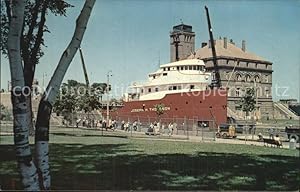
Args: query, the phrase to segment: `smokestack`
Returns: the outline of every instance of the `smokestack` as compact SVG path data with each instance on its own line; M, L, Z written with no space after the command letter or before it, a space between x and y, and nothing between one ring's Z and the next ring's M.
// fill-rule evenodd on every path
M202 48L208 45L207 44L206 42L202 42L201 47Z
M245 53L246 49L246 41L244 40L242 40L242 51L244 51Z
M225 37L223 38L224 44L224 48L227 49L227 37Z

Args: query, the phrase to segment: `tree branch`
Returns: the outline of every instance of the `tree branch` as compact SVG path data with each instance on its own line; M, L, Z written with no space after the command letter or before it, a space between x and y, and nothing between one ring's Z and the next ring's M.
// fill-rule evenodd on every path
M10 0L5 0L6 10L7 15L9 23L10 25L11 17L11 13Z
M36 60L36 56L37 55L33 55L31 50L30 52L30 47L31 41L33 37L33 32L36 25L39 11L39 8L41 4L41 0L37 0L35 5L33 9L33 13L30 26L29 27L27 35L26 34L26 39L24 43L24 47L22 47L23 56L24 64L24 71L25 85L27 86L31 86L32 84L34 74L35 70L35 65L36 63L32 61L35 60ZM40 14L43 15L43 13ZM44 6L43 9L44 11ZM43 24L44 25L45 21Z

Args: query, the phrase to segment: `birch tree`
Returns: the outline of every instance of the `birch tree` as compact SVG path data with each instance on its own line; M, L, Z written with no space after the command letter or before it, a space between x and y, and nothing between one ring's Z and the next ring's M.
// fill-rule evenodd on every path
M76 27L71 41L62 55L59 62L57 67L48 85L39 105L36 127L35 140L36 158L39 175L40 183L42 184L42 188L47 190L50 189L50 183L49 158L49 124L51 112L57 96L59 92L59 89L66 72L70 64L80 45L87 26L88 21L93 7L96 0L86 0L82 10L79 16L76 21Z
M21 46L21 54L24 68L23 69L25 85L29 88L32 88L32 85L34 77L36 66L39 63L40 59L44 54L43 49L45 46L44 33L50 33L48 26L46 24L46 17L50 12L56 16L66 16L67 9L74 6L62 0L25 0L24 18L20 40ZM1 5L6 5L1 7L0 17L1 19L1 32L0 45L1 51L4 56L7 56L7 41L8 35L9 25L11 18L11 11L10 0L1 0ZM33 115L32 111L31 102L32 97L31 92L26 97L28 104L28 122L27 120L30 134L34 134L33 128L33 124L32 119Z
M23 74L22 57L21 59L20 40L24 16L25 3L24 0L12 0L10 16L11 16L8 37L7 43L8 49L8 54L10 66L12 87L12 92L11 94L13 110L13 115L14 119L13 123L14 137L14 141L16 152L17 161L21 176L21 180L24 190L34 191L39 190L37 170L33 162L28 138L29 136L28 123L28 104L26 101L26 94L25 83Z

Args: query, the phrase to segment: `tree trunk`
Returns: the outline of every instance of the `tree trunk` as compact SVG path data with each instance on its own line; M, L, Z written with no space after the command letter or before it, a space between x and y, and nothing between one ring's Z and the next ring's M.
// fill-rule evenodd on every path
M28 138L29 134L28 125L28 107L24 91L25 84L24 79L23 73L22 60L20 50L20 40L23 23L24 15L24 11L25 5L24 0L12 0L12 10L11 21L9 29L8 40L8 53L10 66L12 87L12 91L11 96L12 100L14 121L13 120L14 137L14 141L16 149L16 155L20 172L22 185L24 190L35 191L39 190L37 170L32 160L32 156L31 152Z
M34 127L33 118L32 103L32 97L30 93L29 96L26 97L26 100L28 108L27 111L28 109L27 113L28 117L28 121L27 121L28 123L29 135L32 136L34 135Z
M95 0L86 0L83 8L79 16L76 21L76 27L71 41L61 57L57 67L48 85L39 105L38 116L37 114L36 133L35 140L37 165L39 172L40 177L39 178L43 189L50 189L50 183L49 158L48 154L49 152L49 148L48 144L49 140L49 124L51 112L53 106L56 98L59 92L62 81L69 66L81 43L91 12L95 2Z

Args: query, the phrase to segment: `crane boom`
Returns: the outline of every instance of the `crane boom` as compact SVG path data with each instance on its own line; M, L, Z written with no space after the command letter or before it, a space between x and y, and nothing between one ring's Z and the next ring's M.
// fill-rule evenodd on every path
M87 71L84 60L83 53L81 48L79 48L81 60L84 73L86 84L88 88L89 86L89 81Z
M212 51L213 62L214 68L214 74L212 82L211 87L217 87L217 88L221 87L221 83L219 70L217 62L217 58L215 46L214 41L212 30L209 14L209 12L207 6L205 6L206 13L208 25L209 34L210 38L210 43Z

